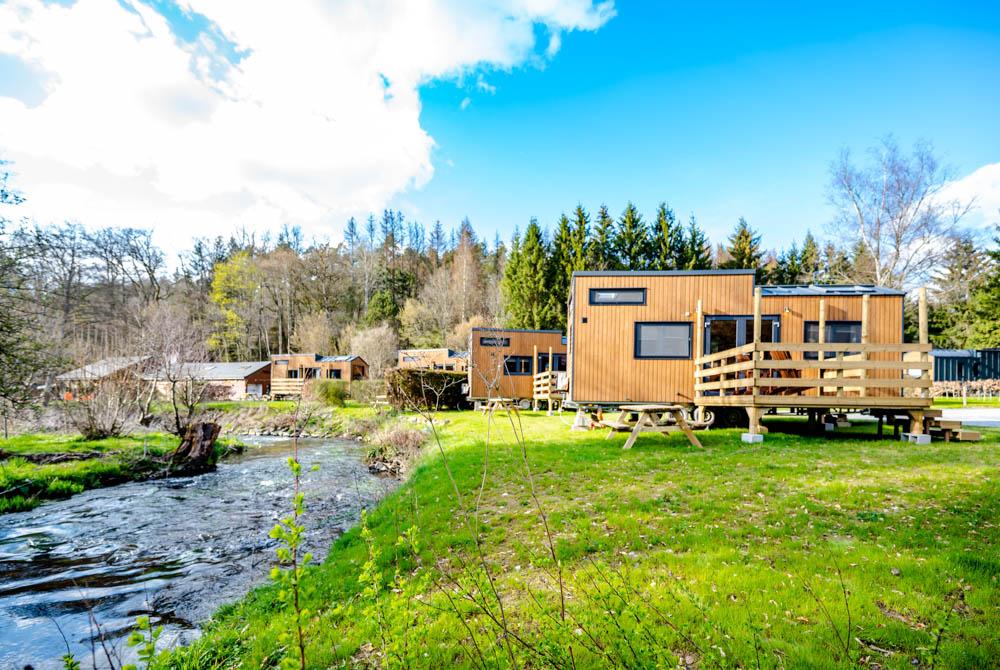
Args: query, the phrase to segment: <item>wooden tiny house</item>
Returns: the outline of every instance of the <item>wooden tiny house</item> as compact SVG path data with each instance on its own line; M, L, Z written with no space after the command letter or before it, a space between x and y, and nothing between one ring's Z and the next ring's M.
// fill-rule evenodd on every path
M752 270L650 272L577 272L572 279L569 309L569 401L578 405L617 405L625 403L679 403L704 407L737 405L752 408L784 406L921 408L930 405L924 393L904 398L903 390L926 390L930 383L926 358L927 344L903 344L903 292L874 286L756 286Z
M565 371L567 347L565 338L559 330L528 330L485 328L473 328L470 336L468 378L468 398L474 401L492 398L508 398L516 400L533 399L535 375L550 370L549 363L551 354L552 371L557 372Z
M468 352L457 352L447 348L432 348L430 349L401 349L398 353L397 367L404 369L421 369L459 371L466 371L468 367Z
M368 366L362 357L355 355L324 356L308 352L308 354L280 354L271 356L271 395L279 396L283 395L292 396L300 395L305 381L312 379L329 379L349 382L367 378Z

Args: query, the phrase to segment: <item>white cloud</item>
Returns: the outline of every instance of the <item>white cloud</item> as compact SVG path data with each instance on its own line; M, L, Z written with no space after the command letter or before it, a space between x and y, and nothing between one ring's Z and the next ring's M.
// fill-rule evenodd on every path
M984 165L963 178L954 180L943 189L939 197L943 201L956 201L960 203L974 203L963 224L976 228L987 228L1000 223L1000 162Z
M463 110L467 109L471 104L472 101L470 97L466 96L461 100L460 105L460 109Z
M277 4L260 0L177 0L189 19L207 27L192 41L181 40L164 14L136 0L79 0L71 5L33 0L9 0L0 6L0 52L14 55L38 72L47 97L33 106L13 97L0 97L0 154L15 161L19 186L29 198L25 211L41 220L75 218L88 225L154 226L162 243L174 249L185 246L192 235L225 234L238 225L273 228L284 223L300 224L308 232L332 234L346 215L380 208L395 195L423 186L433 175L433 140L420 124L420 85L435 79L457 79L487 69L510 69L537 59L536 26L540 24L553 36L570 30L596 30L614 15L613 3L587 0L426 0L388 0L335 3L313 0ZM489 93L494 89L479 75L476 88Z

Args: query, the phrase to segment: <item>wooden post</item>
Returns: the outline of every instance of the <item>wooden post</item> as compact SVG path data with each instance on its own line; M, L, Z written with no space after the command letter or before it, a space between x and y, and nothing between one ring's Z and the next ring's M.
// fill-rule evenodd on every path
M551 416L553 412L552 404L553 400L553 390L552 385L555 378L555 374L553 362L553 349L550 345L548 355L548 371L549 375L547 388L548 388L547 394L548 398L548 409L547 414Z
M762 288L758 286L754 289L753 318L753 349L751 353L751 361L753 365L751 372L752 391L751 392L754 397L759 394L758 379L758 362L762 356L762 352L759 351L762 325L761 318L761 310ZM755 432L754 427L750 431Z
M825 344L826 308L825 298L821 298L819 302L818 340L818 343ZM825 352L821 351L817 355L817 360L822 362L825 358ZM825 377L825 372L821 367L818 371L818 375L821 380ZM820 387L817 394L823 395L826 388Z
M927 290L926 287L920 287L918 294L918 324L920 345L926 345L929 343L928 326ZM920 360L926 369L929 360L929 353L923 350L920 355ZM923 369L921 372L921 380L930 379L929 370ZM920 395L925 398L928 397L929 389L923 388Z
M538 347L537 344L533 346L532 367L532 411L538 411L538 402L534 389L537 374L538 374L537 364L538 360Z
M696 303L695 345L694 358L696 362L695 371L697 372L702 369L702 364L697 363L698 359L704 355L704 346L703 342L704 334L704 317L702 305L702 300L699 298ZM695 390L695 400L702 398L703 392L700 390ZM695 381L696 384L703 382L705 378L696 376Z
M867 364L869 360L869 353L866 348L869 343L869 327L870 305L870 295L866 293L862 297L861 336L861 342L863 346L861 376L861 380L867 380L868 376L868 371ZM868 391L866 386L862 386L859 394L863 397L867 396Z

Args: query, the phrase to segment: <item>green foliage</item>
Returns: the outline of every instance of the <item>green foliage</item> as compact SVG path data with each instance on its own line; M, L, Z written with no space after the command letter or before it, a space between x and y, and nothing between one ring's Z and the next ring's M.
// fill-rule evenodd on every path
M316 397L325 405L331 407L344 407L348 396L348 387L347 382L339 380L324 379L317 382L312 385L312 390Z
M997 247L987 252L990 260L989 266L985 270L985 278L972 294L970 314L972 322L968 340L969 346L978 348L995 347L1000 347L1000 327L998 323L1000 312L1000 224L997 228L997 236L993 239Z
M537 221L532 219L525 231L523 241L515 235L501 286L508 315L508 326L515 328L539 329L552 328L559 320L553 308L553 303L547 284L551 276L548 249Z
M63 670L81 670L81 665L79 661L70 653L66 653L61 658Z
M240 360L244 353L241 347L247 328L247 317L244 311L247 306L254 304L253 296L259 287L259 278L257 269L248 253L241 251L230 256L227 260L217 263L215 267L211 287L210 298L219 311L219 320L208 340L209 347L224 360Z
M386 390L389 403L396 409L433 409L438 408L459 409L467 406L466 394L463 390L463 385L468 379L466 374L461 372L438 370L403 369L395 368L386 373Z
M656 221L653 228L655 251L654 270L668 270L683 269L687 258L687 249L683 226L679 224L672 209L664 202L658 206Z
M547 287L549 296L551 313L554 321L553 328L565 329L566 308L568 301L568 294L571 277L574 266L574 235L570 228L569 221L566 216L562 215L559 220L553 239L548 267Z
M395 300L391 292L387 289L380 289L373 294L369 302L367 312L365 313L364 324L370 327L385 323L392 323L396 321L400 311L400 307Z
M588 256L585 270L606 271L620 269L620 261L617 256L614 245L615 229L614 219L610 216L606 205L602 204L595 219L592 238L588 245Z
M738 269L749 269L760 270L762 263L763 253L760 246L761 237L759 233L750 227L744 218L740 217L734 231L728 239L726 250L730 258L723 267Z
M652 259L652 246L647 225L633 203L629 202L626 206L619 220L614 244L616 253L620 260L624 270L644 270L649 269Z
M163 626L152 626L149 616L141 615L136 620L137 630L132 631L128 637L127 642L128 647L136 649L138 659L143 662L148 670L156 656L156 645L163 632ZM137 666L133 664L125 664L121 670L137 670Z
M680 269L693 270L711 269L712 263L711 247L707 237L704 232L698 225L693 214L689 220L687 230L686 247L683 267Z

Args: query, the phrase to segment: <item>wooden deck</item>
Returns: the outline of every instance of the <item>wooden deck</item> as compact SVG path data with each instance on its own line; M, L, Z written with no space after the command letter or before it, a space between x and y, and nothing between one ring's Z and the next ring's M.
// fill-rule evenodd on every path
M933 403L930 396L932 363L927 335L926 292L921 289L919 305L920 343L869 343L867 333L867 294L862 315L861 343L827 343L822 341L824 327L822 302L818 343L761 342L761 293L759 287L754 294L754 340L745 345L695 358L695 406L744 407L749 415L751 435L764 432L759 423L762 411L772 408L804 408L810 410L833 410L894 409L906 412L911 418L910 433L924 433L924 412ZM702 351L703 318L699 301L696 351Z

